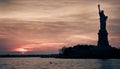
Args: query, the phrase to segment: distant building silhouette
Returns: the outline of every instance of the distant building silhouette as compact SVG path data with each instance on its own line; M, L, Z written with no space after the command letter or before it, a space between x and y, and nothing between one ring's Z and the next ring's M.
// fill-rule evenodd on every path
M108 16L105 15L103 10L100 9L100 5L98 5L99 14L100 18L100 29L98 33L98 41L97 46L102 48L106 48L110 47L108 39L108 33L106 29L106 23Z

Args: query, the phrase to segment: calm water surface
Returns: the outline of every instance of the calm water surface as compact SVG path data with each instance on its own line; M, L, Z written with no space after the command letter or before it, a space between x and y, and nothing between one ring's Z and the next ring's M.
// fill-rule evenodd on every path
M120 69L120 60L118 59L109 59L105 60L99 59L63 59L47 58L0 58L0 69Z

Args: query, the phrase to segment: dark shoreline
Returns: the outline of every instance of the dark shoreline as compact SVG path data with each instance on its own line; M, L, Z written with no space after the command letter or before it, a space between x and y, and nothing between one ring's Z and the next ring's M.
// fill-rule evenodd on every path
M48 55L0 55L0 58L29 58L33 57L46 58L52 58L65 59L120 59L120 57L62 57L58 54L52 54Z
M0 58L7 58L12 57L10 58L14 57L18 58L17 57L19 58L20 57L36 57L47 58L51 58L56 56L58 54L53 54L45 55L47 54L43 55L25 55L27 54L23 55L15 55L11 54L13 55L9 54L11 55L7 54L8 55L0 55Z

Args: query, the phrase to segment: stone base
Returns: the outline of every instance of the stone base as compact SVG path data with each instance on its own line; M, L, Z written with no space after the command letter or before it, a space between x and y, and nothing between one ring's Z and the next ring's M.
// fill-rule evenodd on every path
M98 47L105 47L103 48L107 47L110 47L108 40L108 34L106 30L99 30L98 37L98 45L97 43Z

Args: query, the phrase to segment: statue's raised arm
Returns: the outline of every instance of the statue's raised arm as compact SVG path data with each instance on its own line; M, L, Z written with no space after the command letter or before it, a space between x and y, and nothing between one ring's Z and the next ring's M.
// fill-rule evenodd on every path
M100 4L98 4L98 9L100 14Z

